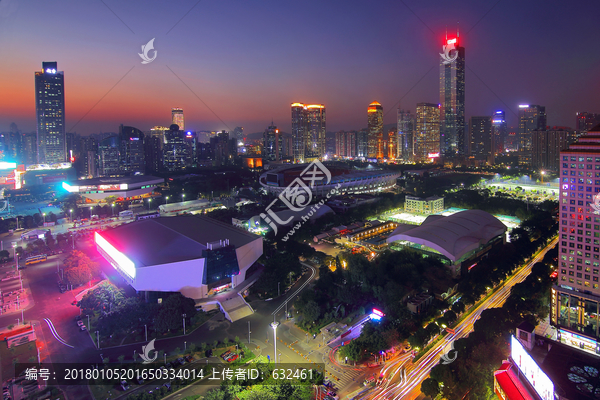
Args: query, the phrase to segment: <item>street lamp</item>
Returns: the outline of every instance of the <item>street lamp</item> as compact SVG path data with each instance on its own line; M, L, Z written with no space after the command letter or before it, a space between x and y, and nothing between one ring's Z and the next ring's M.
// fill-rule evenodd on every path
M277 362L277 349L276 334L276 330L279 324L279 322L275 321L269 325L273 328L274 334L274 364L278 363Z
M544 183L543 180L545 173L545 171L541 171L541 181L542 185Z
M93 211L93 206L91 206L90 209L90 219L92 217Z
M45 219L46 213L42 213L43 217L44 227L45 225Z
M186 314L182 314L183 320L183 333L185 336L185 322Z
M153 198L149 198L148 201L148 205L150 211L150 207L152 199Z
M167 204L168 204L169 196L167 196L165 197L166 203Z
M182 193L182 201L184 201L185 197L185 193Z
M115 204L113 203L111 205L112 211L112 215L114 218L114 210Z
M71 223L73 220L73 216L72 215L73 211L74 210L70 209Z

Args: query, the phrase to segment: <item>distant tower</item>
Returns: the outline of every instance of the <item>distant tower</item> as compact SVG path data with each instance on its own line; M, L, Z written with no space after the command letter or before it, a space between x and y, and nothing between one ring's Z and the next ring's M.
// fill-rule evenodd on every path
M41 71L35 72L35 91L37 123L37 145L38 151L37 158L37 162L41 164L51 164L67 161L65 125L64 88L64 73L57 70L57 62L43 62Z
M322 158L325 154L326 114L325 106L321 104L312 104L306 105L302 103L291 103L292 121L292 133L294 162L307 162L318 158Z
M383 108L381 104L375 101L368 106L368 158L377 158L379 159L384 158L383 151Z
M397 157L403 159L403 161L413 161L414 155L414 137L413 133L414 129L414 117L408 110L404 110L399 108L397 112L397 124L398 146Z
M262 153L264 161L279 161L282 159L283 145L282 136L277 128L272 121L272 124L264 131L263 136L263 149Z
M440 152L444 156L464 155L466 151L465 134L465 49L459 45L459 36L458 31L456 37L451 39L446 36L444 47L453 46L455 50L445 53L449 58L441 57L440 64Z
M519 165L532 166L532 132L535 130L546 130L546 112L544 106L523 104L519 106L519 111L518 115L519 119L519 127L518 131L519 139Z
M185 130L183 109L181 108L172 108L172 124L174 124L178 125L181 131Z
M439 157L440 147L440 108L437 104L427 103L418 103L416 111L416 126L414 134L415 136L415 146L414 150L416 162L426 162L435 157Z

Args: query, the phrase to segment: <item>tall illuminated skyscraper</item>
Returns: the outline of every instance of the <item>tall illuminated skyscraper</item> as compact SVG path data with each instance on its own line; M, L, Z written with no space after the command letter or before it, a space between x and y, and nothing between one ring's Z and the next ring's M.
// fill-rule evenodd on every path
M264 131L263 136L263 145L262 154L264 162L271 161L280 161L283 157L283 139L280 133L278 128L273 123Z
M492 150L493 148L492 157L492 165L494 162L494 157L504 152L505 146L505 142L508 137L508 130L504 111L499 110L492 113Z
M183 109L181 108L172 108L172 124L174 124L178 125L181 131L185 130Z
M51 164L67 161L65 124L64 87L64 72L57 70L57 62L43 62L41 71L35 72L35 94L37 123L37 162L40 164Z
M457 31L456 37L449 40L447 36L444 45L446 50L453 47L455 49L445 53L446 57L441 56L440 65L440 151L443 156L463 155L466 151L465 132L465 49L459 45L459 36Z
M405 161L413 161L414 155L413 150L414 152L414 117L407 109L406 111L399 108L397 114L397 124L398 146L397 156Z
M368 158L375 158L380 159L384 158L383 149L383 108L381 104L375 101L368 106Z
M321 157L325 156L326 113L325 106L316 104L310 105L306 105L302 103L291 103L292 121L292 133L294 162L308 162Z
M414 151L416 162L426 162L433 158L439 157L440 147L440 109L439 105L430 103L418 103L416 111L415 147Z

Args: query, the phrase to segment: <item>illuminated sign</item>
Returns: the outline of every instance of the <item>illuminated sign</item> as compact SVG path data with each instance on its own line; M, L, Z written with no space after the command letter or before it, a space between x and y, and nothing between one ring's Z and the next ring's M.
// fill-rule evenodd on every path
M597 344L595 340L589 338L563 329L559 329L560 338L562 342L575 347L584 349L594 353L596 352Z
M377 309L373 309L372 312L377 315L382 317L386 315L381 311Z
M386 315L381 311L377 309L373 309L371 314L369 316L371 320L379 321L383 317Z
M529 105L519 105L519 108L529 108Z
M79 186L71 186L66 182L62 182L62 188L71 193L78 193L79 191Z
M428 153L428 158L437 158L441 155L438 153Z
M554 400L554 385L547 375L543 372L537 364L525 350L519 341L513 336L511 336L511 358L515 364L535 390L542 400Z
M17 165L16 163L12 162L10 162L0 161L0 170L9 169L16 169Z
M501 120L494 120L491 122L496 123L501 123L505 121Z
M115 248L105 239L97 232L95 232L95 241L98 247L101 252L110 263L117 269L122 272L130 278L134 279L136 275L136 271L134 263L130 260L123 254Z
M47 68L46 71L46 73L51 73L55 74L56 73L56 69Z
M496 111L496 114L501 114L504 112L502 111Z
M455 39L451 39L447 40L447 44L453 44L457 42L457 41L456 37Z

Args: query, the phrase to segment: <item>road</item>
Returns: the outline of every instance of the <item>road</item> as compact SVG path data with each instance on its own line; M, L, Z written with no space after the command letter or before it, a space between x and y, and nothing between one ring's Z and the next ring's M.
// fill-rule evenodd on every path
M516 273L507 279L495 293L485 300L462 321L455 329L455 334L446 336L433 346L414 364L407 359L396 364L385 372L391 377L390 382L377 387L359 397L367 399L416 399L420 394L420 384L428 377L431 370L439 361L441 356L451 350L451 343L455 340L467 337L473 330L473 326L483 310L491 308L501 307L509 296L513 286L524 281L531 271L532 266L543 259L547 251L554 247L558 241L557 237ZM406 368L406 379L402 379L403 375L402 368ZM392 379L398 383L390 383Z

